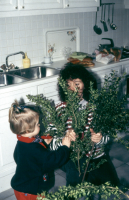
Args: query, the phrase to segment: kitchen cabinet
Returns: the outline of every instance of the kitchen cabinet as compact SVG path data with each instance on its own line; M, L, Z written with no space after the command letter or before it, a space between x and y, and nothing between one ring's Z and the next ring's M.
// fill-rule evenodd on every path
M125 95L126 93L127 97L127 107L129 110L129 64L125 64L124 66L123 64L122 73L126 73L125 76L124 80L122 82L122 86L123 90L121 91L124 93L121 93Z
M123 64L123 68L122 72L127 74L125 75L128 76L129 76L129 64L125 64L124 66Z
M48 9L61 8L62 6L62 0L30 0L32 1L24 0L18 0L18 9L30 10L43 9Z
M129 9L129 0L124 0L124 5L125 9Z
M123 94L126 94L127 90L126 85L126 77L129 76L129 64L125 64L127 65L123 65L122 69L122 73L126 73L125 77L122 83L123 87Z
M26 103L29 102L29 101L26 96L27 94L31 94L36 95L37 93L37 89L34 85L33 87L20 87L19 89L15 89L15 87L14 86L14 90L8 92L2 91L0 97L0 128L1 126L0 131L0 193L10 188L10 181L14 173L16 167L13 158L13 154L17 139L16 140L16 135L11 132L9 123L8 119L9 119L8 115L10 106L14 101L15 99L20 100L20 98L23 98Z
M100 3L100 0L30 0L32 1L26 0L1 0L0 3L0 17L7 17L24 16L33 15L52 14L57 14L70 13L85 12L89 12L96 11Z
M75 8L84 7L82 8L87 7L99 7L100 5L100 0L64 0L64 8Z
M0 11L10 11L14 10L18 8L17 5L18 7L18 1L16 0L0 0Z
M0 119L0 128L1 126L0 133L0 193L10 188L10 181L14 173L16 167L13 158L13 154L15 146L17 139L16 140L16 135L11 132L10 129L8 119L8 109L5 109L4 111L4 115L6 116L2 116ZM3 111L0 111L0 115L2 115Z
M20 10L24 10L43 9L60 8L62 7L62 0L30 0L32 1L24 0L1 0L0 3L0 11L9 11Z
M57 79L55 79L52 83L51 85L51 82L49 83L38 85L38 94L43 94L46 98L50 100L50 99L54 101L56 105L57 104L59 103L58 91L57 88Z
M120 64L115 64L113 67L113 64L109 65L105 65L104 69L103 67L100 67L98 70L98 67L90 69L91 73L93 74L97 81L97 88L100 89L103 87L104 79L105 75L109 75L112 71L112 70L116 72L118 75L119 76L121 75L122 71L122 64L118 63ZM96 62L95 65L99 66L104 65L104 64Z
M98 71L98 68L94 68L91 70L93 74L96 78L97 82L97 85L98 89L101 89L103 85L104 81L104 79L105 75L109 75L110 74L112 70L116 72L118 75L119 76L124 75L122 74L126 73L124 77L121 82L120 86L119 87L119 96L120 98L127 94L128 94L126 108L128 108L129 110L129 61L126 61L126 64L119 62L120 63L116 63L109 65L105 65L105 68L99 69ZM127 88L128 86L128 90Z
M0 110L3 109L5 109L10 107L15 98L18 100L20 100L20 98L23 98L27 104L28 101L29 103L29 101L26 96L28 94L35 94L36 96L37 92L37 88L35 87L29 87L25 88L21 88L20 90L17 90L11 91L7 93L3 93L3 95L1 92L0 99Z

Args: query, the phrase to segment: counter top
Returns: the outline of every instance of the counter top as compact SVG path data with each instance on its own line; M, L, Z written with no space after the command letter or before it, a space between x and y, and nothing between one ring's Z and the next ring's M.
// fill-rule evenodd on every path
M113 68L117 69L115 68L119 66L124 66L129 65L129 59L126 60L122 60L118 62L112 62L108 64L104 64L99 62L94 61L95 65L94 67L89 67L89 68L87 67L88 70L92 71L97 73L99 70L101 74L103 70L113 69ZM9 85L4 87L1 87L0 90L0 94L1 92L4 93L2 92L12 91L18 87L19 89L22 88L26 87L26 85L29 86L30 84L33 85L37 85L37 84L42 82L44 80L46 82L50 79L56 76L58 77L58 75L54 75L52 76L51 76L43 78L30 80L22 83ZM51 68L60 70L67 62L67 60L62 60L60 61L56 61L51 63L50 65L42 63L36 64L31 66L31 67L38 66L44 66L49 68L49 67ZM21 67L20 69L22 69Z
M90 69L94 71L97 71L102 69L102 70L106 68L111 68L111 65L114 66L126 64L129 64L129 58L121 60L118 62L111 62L108 64L104 64L99 62L93 61L95 64L95 66L93 67L87 67L87 69ZM68 62L66 58L65 60L55 61L50 64L39 63L32 65L31 66L31 67L38 66L42 66L49 67L60 70L64 65ZM22 69L24 68L19 68Z
M129 58L125 60L121 60L118 62L111 62L108 64L104 64L99 62L93 61L95 64L95 66L93 67L87 67L87 69L89 69L95 72L96 71L105 69L110 68L112 67L110 66L114 67L116 66L126 64L124 65L129 64ZM50 65L46 64L47 65L43 64L32 65L32 67L35 66L40 66L38 65L42 66L51 67L57 69L61 70L60 69L67 63L67 60L63 60L59 61L56 61L51 63Z

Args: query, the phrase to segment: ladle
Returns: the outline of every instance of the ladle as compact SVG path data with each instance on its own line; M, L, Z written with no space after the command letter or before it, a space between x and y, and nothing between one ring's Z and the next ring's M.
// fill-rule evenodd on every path
M108 30L107 25L105 19L106 8L106 4L105 3L104 10L104 22L103 20L104 31L107 32Z
M117 28L117 27L113 22L114 9L114 4L112 4L112 24L111 22L110 26L112 30L116 30Z
M101 14L101 18L100 22L103 23L104 20L102 19L103 17L103 6L102 4Z
M110 3L108 6L108 20L107 20L109 27L110 25Z
M97 25L97 10L96 13L95 26L93 28L95 32L99 35L102 33L101 27L100 29Z

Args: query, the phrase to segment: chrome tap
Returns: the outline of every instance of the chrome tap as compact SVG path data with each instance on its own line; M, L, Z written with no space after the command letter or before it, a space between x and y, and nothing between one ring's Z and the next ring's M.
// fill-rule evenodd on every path
M23 55L23 60L25 57L25 53L21 51L20 52L12 53L14 54L9 54L6 58L6 65L7 69L9 69L8 60L9 57L14 55L21 54Z

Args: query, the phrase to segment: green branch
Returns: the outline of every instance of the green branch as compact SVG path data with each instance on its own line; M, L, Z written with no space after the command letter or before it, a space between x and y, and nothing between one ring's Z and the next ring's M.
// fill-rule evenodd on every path
M44 200L44 198L41 196L45 196L45 199L47 200L67 200L71 198L75 198L76 200L82 197L84 197L88 200L90 196L91 196L95 194L100 194L101 196L101 198L106 199L112 195L114 195L114 198L111 198L115 200L121 199L121 195L123 195L129 199L129 195L125 193L117 187L112 187L108 182L99 186L96 186L90 183L86 182L83 183L79 184L75 187L69 186L68 187L64 186L59 188L58 192L56 192L54 193L56 194L50 193L43 192L42 194L38 195L37 200Z

